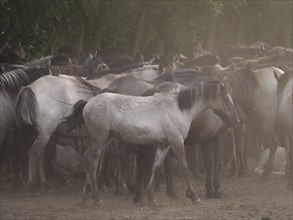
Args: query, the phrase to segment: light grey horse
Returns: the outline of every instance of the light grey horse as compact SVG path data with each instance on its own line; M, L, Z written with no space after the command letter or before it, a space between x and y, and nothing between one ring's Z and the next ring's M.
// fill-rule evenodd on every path
M148 199L150 204L154 204L154 179L157 169L161 164L171 146L181 167L185 180L187 186L186 195L194 202L200 201L196 195L191 183L184 148L184 141L187 136L192 121L203 111L210 108L224 121L230 126L233 127L239 123L238 115L231 97L230 91L225 80L209 81L182 91L178 94L162 93L146 97L136 97L110 93L104 93L96 96L88 102L80 101L75 104L73 113L67 119L67 123L72 129L77 128L84 122L87 132L91 135L93 142L90 148L83 156L86 164L86 182L83 188L83 198L82 203L85 203L89 192L96 203L101 203L98 193L96 173L97 167L101 153L113 134L114 135L129 143L144 145L147 144L159 144L156 155L151 178L147 190Z
M120 77L127 76L133 76L145 80L149 80L158 77L161 73L152 65L140 68L136 72L133 70L129 72L116 74L107 74L97 79L86 80L81 78L77 78L72 76L63 75L59 75L59 77L47 76L36 81L28 86L23 88L18 95L16 113L18 127L31 126L38 132L38 137L33 143L28 153L29 159L29 183L28 185L30 193L35 193L36 189L37 172L40 172L41 188L42 192L47 183L43 167L44 150L51 136L55 131L63 118L71 114L73 104L82 99L88 100L98 93L100 90L108 87L112 81Z

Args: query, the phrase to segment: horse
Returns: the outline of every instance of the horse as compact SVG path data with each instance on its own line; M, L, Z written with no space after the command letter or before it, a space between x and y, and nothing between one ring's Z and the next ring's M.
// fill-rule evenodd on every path
M20 69L11 71L0 75L0 88L1 106L0 104L1 110L1 121L0 125L1 127L0 144L0 150L2 147L2 145L7 132L8 132L12 125L15 118L15 101L17 94L22 87L27 85L41 77L50 74L47 68L31 68L27 69ZM5 117L2 116L5 115Z
M43 67L43 70L48 72L48 74L55 75L55 76L60 74L82 76L87 76L99 70L99 66L104 64L100 64L100 60L95 57L92 57L89 61L87 66L68 65L56 66L51 66ZM15 151L24 151L28 148L26 147L19 148L18 144L19 145L27 145L31 144L31 140L29 140L26 144L23 140L23 138L28 139L26 136L32 136L31 139L32 139L36 138L33 136L37 135L33 128L32 130L29 129L25 129L25 131L31 130L32 135L28 134L24 135L24 131L19 131L19 129L16 129L15 134L15 138L13 141L13 145L12 143L13 148L18 149ZM97 88L91 87L92 91L89 92L91 93ZM27 112L31 117L34 114ZM82 85L86 87L87 87L86 83ZM55 77L55 81L58 81L58 77L57 80ZM57 82L56 85L58 84ZM78 87L77 90L79 89Z
M72 62L71 58L67 55L63 55L55 56L51 55L49 56L43 57L39 59L34 60L29 62L25 62L24 65L28 67L39 67L55 65L63 65L72 64Z
M192 123L187 137L184 142L188 149L189 148L196 144L201 144L203 152L206 169L206 197L210 198L214 197L218 198L222 196L222 192L220 190L220 179L221 157L223 150L224 141L227 139L230 143L230 145L235 145L233 133L229 131L225 123L212 111L208 109L208 110L202 112ZM249 69L245 68L241 68L237 70L231 70L222 72L220 75L229 77L228 81L232 89L234 102L241 107L248 118L254 117L256 113L256 108L254 100L254 91L256 87L256 79L253 72ZM172 172L172 163L173 159L169 159L170 155L169 153L165 161L165 165L167 188L167 194L173 197L177 197L174 188L171 174ZM215 150L214 175L214 182L213 186L215 191L212 191L211 164L212 164L209 146L211 142L216 143ZM189 82L195 82L196 78L200 81L206 79L200 74L196 74L193 71L193 74L199 76L194 78L189 77ZM137 202L141 196L138 193L133 201ZM239 140L236 144L241 151L242 146ZM175 73L174 81L181 80L185 78L178 78ZM222 134L227 134L231 137L227 138ZM236 161L233 160L234 163L232 167L236 167ZM244 119L241 118L242 124ZM243 171L240 169L239 174ZM188 75L186 71L184 75ZM244 162L240 160L240 164ZM235 172L231 169L231 173ZM212 75L208 76L212 78ZM180 82L184 83L184 80Z
M213 68L203 68L202 71L207 71L212 72L207 74L202 74L199 72L184 71L182 74L177 72L173 73L171 78L176 82L179 82L185 85L192 85L193 82L210 77L214 74L214 77L219 77L229 76L229 82L232 87L234 100L241 108L245 114L241 114L242 122L246 121L245 117L251 118L255 117L256 113L256 107L254 95L254 92L257 86L257 80L253 71L249 68L238 68L233 70L225 68L221 68L217 70ZM244 174L244 170L243 168L244 164L244 160L242 155L244 150L242 134L243 130L243 126L238 126L234 131L238 138L236 138L236 149L240 164L239 169L240 167L239 174L240 176ZM217 131L221 126L217 127L211 127L207 125L207 129L204 133L208 140L215 135ZM213 121L220 121L217 117ZM231 175L236 171L231 170ZM210 138L208 134L212 135ZM235 165L231 167L234 169Z
M53 74L48 71L48 68L29 68L25 69L18 69L8 72L4 73L0 75L0 131L1 129L0 138L0 150L1 150L6 162L12 162L8 160L12 160L15 161L11 163L13 170L12 182L14 187L19 183L18 178L16 160L20 159L20 155L16 152L13 144L14 138L16 134L15 123L15 118L16 110L15 112L16 99L17 95L20 90L22 86L25 86L38 79L46 75ZM7 153L3 153L5 151ZM21 167L25 168L24 166Z
M25 56L25 53L23 48L20 42L18 41L16 41L11 44L7 43L4 47L0 49L0 63L8 63L13 64L20 63L24 60Z
M112 81L123 76L134 76L145 79L150 79L160 75L160 72L152 67L139 68L137 72L133 69L127 73L115 74L106 74L103 76L98 78L89 80L71 76L61 75L58 77L47 76L33 83L29 86L22 89L19 94L17 101L17 123L20 128L28 125L36 132L38 126L38 139L35 140L29 151L29 192L34 194L36 183L36 168L43 156L44 149L50 138L64 117L69 115L72 111L71 108L78 100L91 98L103 89L107 88ZM38 172L42 172L41 185L46 187L46 179L42 167L40 167ZM53 70L57 67L48 67ZM52 91L52 85L54 85L54 91ZM45 187L42 187L42 192ZM26 104L31 103L31 105Z
M281 75L285 72L280 69L275 67L267 67L255 71L255 75L257 79L257 87L255 91L255 100L257 112L257 116L255 120L257 121L257 129L260 133L259 135L261 136L264 142L263 145L270 148L270 154L268 163L267 163L263 173L263 177L267 176L271 172L273 164L273 160L276 149L278 144L278 140L276 136L275 129L275 119L277 115L278 109L277 83L277 81L274 75L274 71L279 75Z
M96 171L100 155L106 143L112 135L117 136L126 142L137 144L159 144L157 151L150 181L147 187L147 193L150 204L155 204L153 193L154 187L154 177L158 168L161 164L171 146L183 171L184 178L187 186L186 195L194 202L200 201L196 195L191 184L184 148L184 140L187 136L192 120L198 116L200 112L210 108L230 126L232 127L236 126L239 120L230 92L225 80L218 80L204 83L182 91L178 94L161 93L153 96L143 97L136 97L110 93L103 93L94 97L89 101L80 101L75 104L73 112L67 119L68 126L80 128L83 121L87 132L91 135L93 142L90 148L83 156L86 164L86 182L83 188L83 194L82 203L85 203L91 189L91 196L96 203L101 203L98 193L96 181Z
M288 156L289 172L289 182L287 188L292 189L293 159L293 135L292 130L293 132L292 112L293 112L292 108L292 104L293 96L292 98L293 88L293 71L291 70L286 72L280 76L275 72L274 73L275 77L278 82L277 90L278 100L278 105L277 116L275 122L276 133L279 139L283 146L287 145L286 141L288 138L288 147L287 152Z

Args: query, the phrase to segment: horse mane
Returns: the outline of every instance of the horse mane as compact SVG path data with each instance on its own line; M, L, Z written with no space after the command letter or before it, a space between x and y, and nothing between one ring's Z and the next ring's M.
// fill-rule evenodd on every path
M50 65L50 61L53 56L51 54L50 56L42 57L38 59L34 60L33 61L24 63L24 65L28 66L29 67L44 66Z
M65 54L61 54L63 55L53 56L50 58L51 65L66 65L71 64L73 63L71 58L69 58L71 57Z
M214 80L212 81L208 81L200 83L197 84L190 88L180 91L177 99L179 108L181 111L185 110L189 110L195 102L200 101L204 101L202 102L206 103L215 99L217 95L217 86L220 81L221 80Z
M71 57L67 55L64 54L56 56L51 55L34 60L30 62L25 63L23 64L29 67L45 66L58 65L66 65L71 64L73 63Z
M53 75L57 76L62 74L63 75L81 76L86 76L90 75L90 71L89 68L82 66L80 66L72 64L71 65L53 66L49 66L48 68L52 74Z
M146 97L147 96L151 96L157 93L167 92L170 93L179 93L182 88L183 85L178 84L180 83L168 82L164 82L146 91L142 96Z
M235 78L240 81L241 84L246 85L250 83L252 83L253 87L256 87L258 82L256 77L253 71L248 67L241 67L234 70L227 70L220 73L221 74L224 76L226 75L232 78Z
M17 69L9 72L4 73L0 75L0 91L6 90L7 91L14 94L17 94L21 87L29 84L39 78L46 75L49 75L49 71L46 67L42 67L40 68L39 68Z
M133 70L134 69L141 68L145 66L145 64L143 63L136 63L138 64L133 64L118 68L116 68L108 70L103 70L91 75L92 76L87 77L87 79L96 79L100 78L105 75L110 74L117 74Z

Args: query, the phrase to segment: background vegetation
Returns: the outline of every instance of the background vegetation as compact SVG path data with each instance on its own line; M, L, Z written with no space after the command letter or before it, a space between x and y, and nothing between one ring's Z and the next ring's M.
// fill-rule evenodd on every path
M195 42L203 42L204 48L216 52L227 44L250 43L257 41L263 41L272 45L278 45L292 48L292 0L282 1L266 0L260 1L248 0L222 1L208 0L186 1L109 1L99 0L93 1L63 0L0 0L0 14L1 18L0 31L0 47L4 46L7 41L20 40L26 51L28 59L56 53L60 47L67 45L71 46L75 56L79 57L82 52L88 52L97 49L118 48L132 54L140 53L161 53L182 52L187 54Z

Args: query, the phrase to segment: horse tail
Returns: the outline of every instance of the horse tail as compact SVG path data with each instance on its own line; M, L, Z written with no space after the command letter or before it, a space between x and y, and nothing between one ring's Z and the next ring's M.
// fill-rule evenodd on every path
M87 101L83 100L79 100L78 102L74 104L73 108L73 112L69 116L65 118L64 123L64 125L67 131L71 133L75 134L79 136L84 135L84 134L80 132L83 130L84 126L83 110L85 106L87 103Z
M36 133L37 134L38 132L36 116L37 118L37 110L38 106L35 94L31 88L29 87L22 87L16 99L16 124L18 128L23 128L28 126L32 128Z
M114 93L116 92L112 89L110 88L106 88L102 90L101 90L99 94L106 93Z

